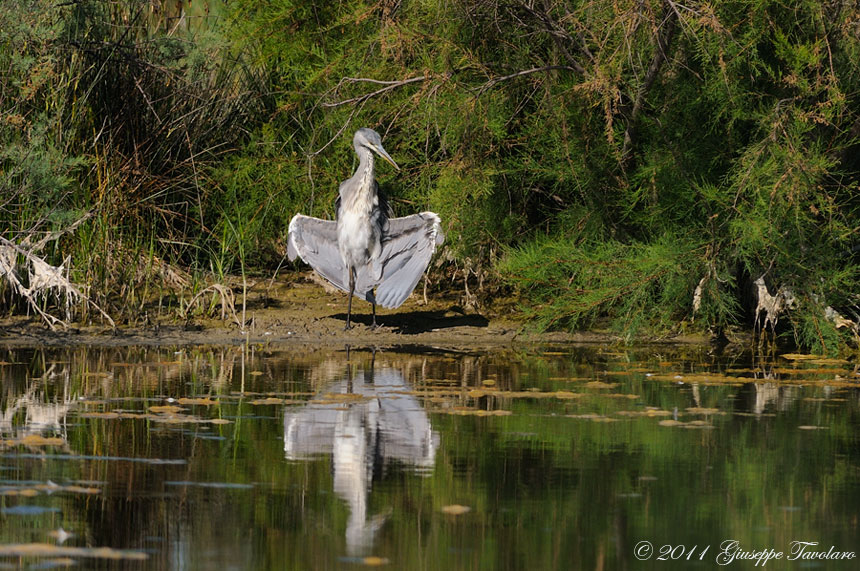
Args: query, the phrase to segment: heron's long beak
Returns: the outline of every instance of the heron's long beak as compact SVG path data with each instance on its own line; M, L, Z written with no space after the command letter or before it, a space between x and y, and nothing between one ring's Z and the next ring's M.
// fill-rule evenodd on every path
M385 150L381 145L379 146L373 146L372 148L384 159L393 166L396 170L400 171L400 168Z

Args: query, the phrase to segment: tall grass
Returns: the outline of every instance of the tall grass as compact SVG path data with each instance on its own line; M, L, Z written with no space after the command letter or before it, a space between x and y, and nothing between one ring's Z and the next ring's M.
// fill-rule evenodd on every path
M13 0L0 7L0 69L0 97L4 111L0 127L0 189L0 223L4 236L18 243L59 231L85 216L87 220L72 234L63 235L53 256L72 255L71 277L87 289L112 313L129 317L140 312L151 296L188 285L188 279L178 267L206 267L207 244L220 240L213 231L219 216L217 201L221 191L210 170L247 139L246 125L259 114L259 71L231 53L219 32L223 22L219 2L172 3L84 1L58 4L46 1Z
M691 281L703 264L703 247L698 241L674 235L666 235L649 244L627 244L614 240L593 241L579 240L569 233L537 240L510 252L499 266L503 276L518 286L527 301L523 309L531 319L531 324L538 329L579 329L593 327L612 327L628 341L641 334L658 334L677 330L677 325L692 317L692 293L697 285Z

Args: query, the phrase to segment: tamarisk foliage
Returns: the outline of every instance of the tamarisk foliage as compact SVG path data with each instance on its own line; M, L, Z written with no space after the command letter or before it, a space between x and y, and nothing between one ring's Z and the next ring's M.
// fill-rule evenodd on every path
M576 328L609 322L626 337L695 328L717 332L737 324L776 330L808 349L833 352L857 343L860 237L860 101L860 7L840 0L690 0L462 0L440 1L350 0L323 3L300 0L163 1L13 0L0 7L0 188L0 224L6 234L55 231L89 213L88 221L55 243L56 263L69 253L84 282L116 307L128 307L129 282L155 288L161 274L137 271L174 263L198 272L272 271L282 260L287 222L294 212L333 217L338 182L353 168L348 135L362 125L379 130L404 171L380 181L397 209L439 211L447 236L445 265L435 271L452 277L456 288L477 272L488 292L514 287L539 327Z

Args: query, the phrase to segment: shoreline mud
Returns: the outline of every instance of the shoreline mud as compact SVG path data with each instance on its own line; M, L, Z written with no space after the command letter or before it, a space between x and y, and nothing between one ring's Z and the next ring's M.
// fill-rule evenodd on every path
M353 303L353 329L344 330L346 315L346 295L337 291L328 291L309 278L276 284L271 288L253 287L247 292L243 319L238 300L236 320L197 316L182 322L175 318L154 319L142 318L142 324L119 325L116 329L103 325L70 324L68 328L53 330L35 317L10 317L0 321L0 347L54 346L58 347L86 345L111 347L143 345L158 346L227 345L325 346L378 347L426 347L450 350L488 350L545 345L592 344L618 345L621 339L611 333L598 331L537 333L529 331L528 324L515 318L514 300L502 300L478 311L464 310L454 296L429 296L426 304L421 295L414 294L397 310L377 309L377 328L371 328L370 304L361 302ZM705 344L710 340L703 336L686 336L650 341L646 343Z

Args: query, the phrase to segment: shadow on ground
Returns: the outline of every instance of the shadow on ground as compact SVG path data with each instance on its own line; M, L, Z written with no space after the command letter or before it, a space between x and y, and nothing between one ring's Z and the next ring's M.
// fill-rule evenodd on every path
M417 334L458 327L476 327L487 328L490 320L480 315L452 314L452 310L435 310L433 311L416 311L387 315L378 315L376 320L379 327L390 328L396 333L407 334ZM359 324L369 327L372 323L372 315L363 313L357 314L353 313L351 319L354 324ZM346 312L329 316L339 321L346 322Z

